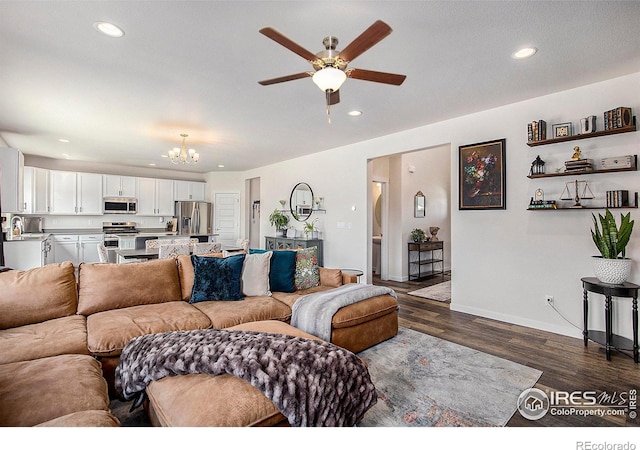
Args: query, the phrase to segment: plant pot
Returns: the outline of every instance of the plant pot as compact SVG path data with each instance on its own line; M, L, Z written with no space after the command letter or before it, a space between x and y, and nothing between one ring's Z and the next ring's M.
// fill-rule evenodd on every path
M630 278L632 260L628 258L620 259L607 259L600 256L593 256L594 266L594 274L601 282L611 284L622 284Z
M286 237L286 229L279 229L277 230L276 231L276 237Z

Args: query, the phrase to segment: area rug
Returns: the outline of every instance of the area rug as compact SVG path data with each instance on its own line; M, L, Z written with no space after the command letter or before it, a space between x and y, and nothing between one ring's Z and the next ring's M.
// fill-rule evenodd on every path
M371 377L378 394L378 402L366 413L358 427L406 427L461 426L479 427L504 426L516 411L518 398L522 391L532 387L542 375L541 371L409 329L401 327L397 336L359 353L368 365Z
M414 291L408 292L408 294L428 299L435 300L443 302L451 302L451 281L447 281L441 283L420 289Z

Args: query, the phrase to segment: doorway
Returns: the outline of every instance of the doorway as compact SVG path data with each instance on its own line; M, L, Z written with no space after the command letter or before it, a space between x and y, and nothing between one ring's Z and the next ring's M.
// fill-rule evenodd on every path
M372 181L371 190L372 205L371 209L372 213L372 259L371 263L372 277L377 277L383 280L388 280L388 248L386 234L387 236L388 210L388 183L385 181Z
M235 245L239 237L240 223L240 199L239 193L216 193L214 204L214 225L215 233L218 235L216 240L220 242L224 245Z

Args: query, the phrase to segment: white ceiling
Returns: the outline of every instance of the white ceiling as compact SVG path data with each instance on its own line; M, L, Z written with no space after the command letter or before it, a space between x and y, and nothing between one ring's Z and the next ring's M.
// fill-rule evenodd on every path
M416 1L0 1L0 136L7 144L28 154L60 158L66 152L74 160L124 164L199 172L244 170L598 81L640 71L640 2ZM257 32L263 27L272 26L314 54L323 49L322 39L329 34L339 37L339 51L379 18L393 27L393 33L355 60L350 67L408 75L401 87L350 79L341 88L341 103L331 109L332 124L327 123L323 94L309 78L263 87L257 81L311 70L311 66L297 55ZM190 134L187 143L201 153L201 163L196 167L174 166L159 156L178 144L182 132ZM111 21L126 30L122 39L104 37L92 27L95 21ZM536 46L540 51L530 60L516 61L509 55L523 46ZM364 111L356 119L345 114L353 108ZM70 139L71 143L59 143L58 138Z

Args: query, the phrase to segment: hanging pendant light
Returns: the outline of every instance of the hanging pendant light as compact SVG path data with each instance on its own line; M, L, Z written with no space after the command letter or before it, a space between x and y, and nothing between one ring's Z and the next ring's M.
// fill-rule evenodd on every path
M189 134L181 134L180 136L183 138L181 148L174 148L168 152L170 160L174 164L181 164L194 165L198 163L199 159L199 154L193 149L189 149L187 150L185 141Z

